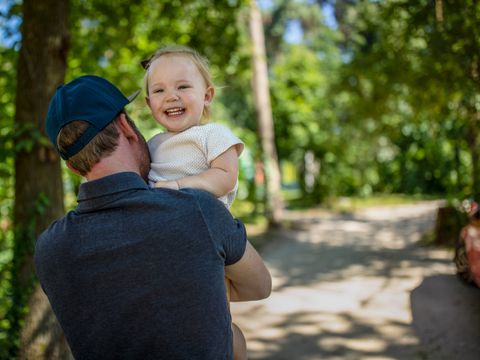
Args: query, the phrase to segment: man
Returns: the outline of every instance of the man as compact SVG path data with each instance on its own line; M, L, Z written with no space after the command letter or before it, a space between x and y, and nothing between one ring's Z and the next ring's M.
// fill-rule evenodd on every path
M244 226L230 215L221 202L208 193L195 189L175 190L149 188L145 180L149 170L149 155L145 141L123 108L131 101L105 79L94 76L83 76L59 88L51 100L46 122L47 135L69 168L88 180L80 186L77 208L55 222L41 235L36 244L35 261L38 278L64 331L74 356L79 359L232 359L231 319L225 292L224 276L231 281L230 297L233 302L266 298L271 292L271 277L259 255L246 239Z

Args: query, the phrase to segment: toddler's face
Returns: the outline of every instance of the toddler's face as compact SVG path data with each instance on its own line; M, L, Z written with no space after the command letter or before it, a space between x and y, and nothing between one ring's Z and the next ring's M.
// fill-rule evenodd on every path
M173 54L167 54L153 61L148 70L148 92L147 103L155 119L170 132L180 132L199 124L201 119L204 107L209 105L213 97L214 92L213 88L207 87L203 78L196 65L192 60L185 56Z

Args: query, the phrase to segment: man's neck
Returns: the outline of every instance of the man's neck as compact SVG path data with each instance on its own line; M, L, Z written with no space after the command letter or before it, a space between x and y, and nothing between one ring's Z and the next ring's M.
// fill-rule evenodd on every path
M89 173L85 176L88 181L95 180L100 178L118 173L125 172L134 172L140 175L139 168L132 165L127 161L123 161L117 156L111 156L100 160L100 163L95 164Z
M125 122L124 126L119 126L120 134L116 148L109 156L103 158L96 164L92 168L86 177L88 181L93 180L118 173L125 172L133 172L142 176L142 172L148 172L149 163L148 152L148 148L146 146L141 146L142 144L135 132ZM120 121L120 125L122 125L123 121ZM144 169L141 167L143 166L147 167Z

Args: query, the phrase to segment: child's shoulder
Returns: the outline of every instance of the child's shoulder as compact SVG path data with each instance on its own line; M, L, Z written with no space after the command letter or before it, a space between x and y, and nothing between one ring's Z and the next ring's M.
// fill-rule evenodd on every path
M152 146L157 146L161 144L172 136L173 134L169 132L162 132L155 135L148 140L148 144Z
M214 133L212 134L225 133L231 133L231 131L226 125L219 123L209 123L198 126L199 130L205 133L209 134Z

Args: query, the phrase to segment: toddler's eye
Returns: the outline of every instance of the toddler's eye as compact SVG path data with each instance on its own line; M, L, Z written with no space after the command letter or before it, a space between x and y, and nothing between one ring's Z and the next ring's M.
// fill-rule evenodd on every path
M180 85L179 88L180 90L190 88L190 86L188 85Z
M163 89L159 88L161 89L155 89L151 92L155 93L159 93L163 92Z

